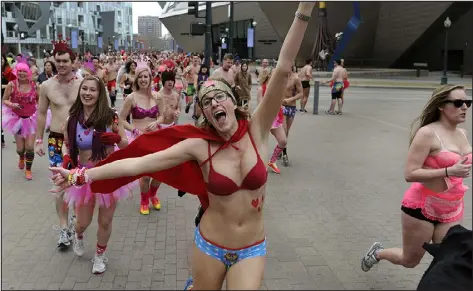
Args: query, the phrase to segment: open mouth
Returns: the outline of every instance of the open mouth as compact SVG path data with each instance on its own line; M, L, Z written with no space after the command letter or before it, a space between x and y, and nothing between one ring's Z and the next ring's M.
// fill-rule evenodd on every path
M460 116L464 118L466 117L466 113L461 113Z
M224 123L226 120L226 116L227 116L226 112L222 110L217 110L219 111L214 112L213 116L216 122L219 123Z

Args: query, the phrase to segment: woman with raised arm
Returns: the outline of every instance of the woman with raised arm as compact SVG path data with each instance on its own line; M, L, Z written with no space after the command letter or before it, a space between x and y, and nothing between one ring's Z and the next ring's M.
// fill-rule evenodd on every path
M196 229L192 261L193 288L199 290L212 290L221 289L226 278L227 289L259 289L264 272L266 249L266 242L262 212L266 191L268 142L271 126L281 106L287 79L303 38L315 3L304 2L299 4L294 21L286 37L279 56L279 61L267 88L266 95L249 119L248 114L238 109L235 95L227 82L221 79L205 81L198 93L199 103L205 118L201 129L191 125L180 125L143 135L139 137L126 148L114 153L93 169L69 171L61 168L50 168L54 172L53 179L59 191L72 185L78 186L92 182L91 187L94 192L103 193L110 192L117 188L143 176L150 176L179 190L198 195L203 206L206 210L199 225Z

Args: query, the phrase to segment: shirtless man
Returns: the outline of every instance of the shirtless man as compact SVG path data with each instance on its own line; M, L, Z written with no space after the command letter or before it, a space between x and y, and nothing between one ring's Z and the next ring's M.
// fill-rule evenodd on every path
M293 67L292 72L288 79L285 91L285 98L282 103L284 107L283 112L285 117L283 126L286 134L286 138L288 138L289 131L293 123L297 110L296 105L296 101L303 97L303 89L301 80ZM287 146L282 150L283 166L289 166L289 161L287 153Z
M308 113L305 109L309 97L310 89L310 82L313 78L312 71L313 69L311 65L313 60L309 59L307 60L306 61L306 65L302 68L301 69L298 75L302 83L303 92L303 96L300 102L300 111L303 112Z
M336 113L340 115L342 114L342 99L344 87L343 79L346 74L346 70L340 65L341 61L336 59L334 62L335 67L331 79L323 83L326 84L333 82L331 93L332 97L330 109L324 113L334 115L335 103L337 102L339 111Z
M49 135L47 142L47 151L51 167L56 167L67 166L68 160L63 158L62 153L62 147L64 142L63 127L69 115L69 111L77 97L82 78L73 73L73 66L72 61L75 57L74 53L68 49L59 50L55 49L54 56L58 74L54 77L42 83L39 98L39 104L35 148L36 153L40 156L45 155L43 141L47 112L49 107L51 111L52 119ZM63 199L64 192L56 197L56 210L59 217L60 225L60 232L57 246L61 249L67 248L72 240L73 236L73 221L68 221L68 208Z
M263 71L271 69L269 67L269 60L267 59L263 59L261 66L261 68L256 70L255 73L256 77L257 75L258 81L259 83L259 76Z
M96 76L100 78L105 83L104 79L105 75L104 72L101 67L100 64L99 58L94 56L93 58L92 56L92 62L96 71Z
M226 54L223 59L222 66L216 70L215 70L211 76L211 78L218 79L216 78L221 78L225 79L233 88L235 85L234 77L235 79L235 73L232 69L234 59L232 55L230 54Z
M109 94L112 106L113 107L115 107L116 97L117 91L116 80L120 66L116 63L115 58L114 56L110 56L109 55L107 64L104 66L105 74L105 78L107 82L107 87Z
M163 72L161 81L163 86L158 93L158 103L161 102L164 104L164 109L161 123L158 125L159 129L166 128L172 126L176 124L180 115L181 106L179 97L178 93L174 90L175 80L175 74L172 72L165 71L167 72Z
M185 80L188 85L187 88L186 100L187 106L186 104L185 112L188 113L193 101L193 97L196 92L196 89L194 85L194 80L200 69L200 65L199 64L200 60L199 56L195 54L195 55L192 56L192 64L188 66L185 70L184 75Z

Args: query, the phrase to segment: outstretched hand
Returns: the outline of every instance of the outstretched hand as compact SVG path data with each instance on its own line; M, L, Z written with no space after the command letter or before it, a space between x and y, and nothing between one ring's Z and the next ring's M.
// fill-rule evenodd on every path
M61 167L49 167L49 170L53 173L52 180L53 182L57 187L50 190L50 192L54 193L58 193L62 192L67 188L69 187L68 181L67 179L69 175L70 171Z

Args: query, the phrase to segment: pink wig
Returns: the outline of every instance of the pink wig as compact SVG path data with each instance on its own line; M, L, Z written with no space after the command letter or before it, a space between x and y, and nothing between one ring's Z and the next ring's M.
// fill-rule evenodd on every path
M18 79L18 71L26 71L27 73L27 78L31 81L32 73L28 64L22 62L18 62L20 63L17 63L13 71L13 73Z

